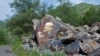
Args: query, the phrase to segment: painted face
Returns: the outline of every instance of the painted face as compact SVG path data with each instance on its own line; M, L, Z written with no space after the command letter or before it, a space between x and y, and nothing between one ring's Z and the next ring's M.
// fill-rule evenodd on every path
M53 23L49 22L48 22L45 24L44 31L48 32L52 30L54 25Z

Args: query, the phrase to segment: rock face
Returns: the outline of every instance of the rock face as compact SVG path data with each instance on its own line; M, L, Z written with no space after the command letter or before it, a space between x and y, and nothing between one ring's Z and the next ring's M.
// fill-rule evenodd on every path
M79 41L75 40L77 41L73 42L72 43L65 46L65 52L70 55L77 54L79 53L79 49L80 45L79 47Z
M52 22L53 20L46 16L42 19L41 20L38 26L37 27L36 31L36 35L39 47L40 46L41 47L45 46L46 43L51 36L49 35L52 29L53 29L53 24L55 23Z
M79 56L85 55L94 56L92 55L96 56L94 55L98 54L96 55L100 56L100 32L99 33L100 24L99 22L92 25L91 27L87 25L82 26L78 27L75 27L67 23L62 22L62 20L58 17L54 17L50 15L46 14L41 20L37 20L37 19L32 20L33 24L34 32L35 30L34 38L37 38L33 41L30 42L33 42L29 44L34 45L32 46L33 48L34 46L35 45L38 45L38 47L42 48L46 47L44 48L48 48L53 51L62 50L66 51L64 52L67 53L69 55L74 55L72 56L79 55ZM38 42L35 44L35 40L36 41Z
M59 38L61 34L62 35L67 35L64 33L68 30L72 31L71 30L69 26L69 29L66 24L65 24L60 20L56 19L52 16L51 15L47 15L42 19L41 19L39 24L37 25L36 34L37 39L39 47L40 46L41 47L45 46L46 42L47 44L48 39L55 38Z
M81 49L86 53L87 53L87 54L96 49L100 47L100 43L99 45L96 41L89 39L84 41L82 41L84 42L80 44Z

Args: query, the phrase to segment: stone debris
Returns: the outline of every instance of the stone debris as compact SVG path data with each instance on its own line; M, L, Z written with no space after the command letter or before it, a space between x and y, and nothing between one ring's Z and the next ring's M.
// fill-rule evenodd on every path
M85 25L81 27L84 28L85 31L88 32L90 28L88 25Z
M30 47L28 43L23 44L22 46L24 50L28 50L29 52Z
M100 43L99 45L96 41L90 39L83 41L80 45L80 46L82 50L83 51L88 54L89 53L94 50L100 47Z
M92 56L100 56L100 22L98 22L94 24L91 26L86 25L77 27L75 27L67 23L65 23L58 17L54 17L48 14L46 14L41 20L35 19L32 20L33 24L33 27L35 32L33 37L29 39L31 40L29 42L25 41L24 41L24 45L29 46L25 44L26 43L27 43L31 46L29 47L36 47L36 46L40 48L41 49L45 48L46 50L46 48L52 51L63 50L64 50L66 54L70 56L70 55L73 56L89 56L87 55Z
M70 44L66 45L64 49L65 49L65 52L69 55L78 54L79 53L79 49L80 45L79 47L79 41L76 40Z
M100 48L98 48L94 50L87 55L89 56L100 56Z
M62 44L61 40L55 40L53 41L52 41L50 45L50 48L52 51L61 50L64 48L63 42Z
M98 26L93 26L95 27L91 27L90 32L97 32L95 31L99 30Z

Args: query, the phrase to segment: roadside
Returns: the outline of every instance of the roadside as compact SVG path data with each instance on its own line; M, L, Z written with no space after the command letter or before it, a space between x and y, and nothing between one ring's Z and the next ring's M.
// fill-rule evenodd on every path
M2 45L4 46L0 46L0 56L17 56L11 51L11 47L8 45Z

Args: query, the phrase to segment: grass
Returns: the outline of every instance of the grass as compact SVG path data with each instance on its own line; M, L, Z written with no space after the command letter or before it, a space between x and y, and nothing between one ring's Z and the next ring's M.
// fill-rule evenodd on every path
M65 51L58 51L50 53L46 51L44 52L43 53L36 49L33 49L29 51L23 49L21 45L22 45L21 42L21 40L20 42L17 38L12 44L13 48L12 49L16 55L17 56L66 56L64 52Z

